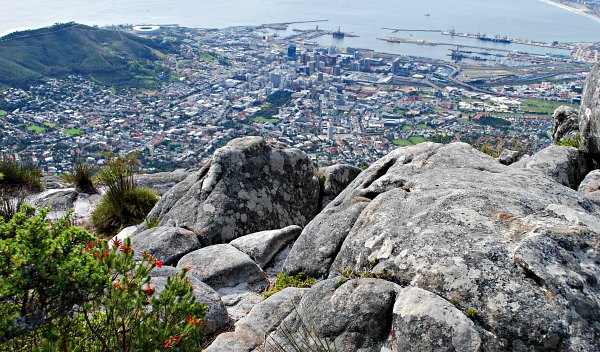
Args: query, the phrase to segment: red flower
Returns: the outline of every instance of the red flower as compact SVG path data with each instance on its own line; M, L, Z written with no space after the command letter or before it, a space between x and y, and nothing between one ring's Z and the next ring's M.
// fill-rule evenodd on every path
M113 287L118 288L116 289L120 289L121 287L121 285L117 282L113 282Z
M164 346L166 348L170 348L172 343L173 342L169 339L167 339L166 341L165 339Z
M151 295L154 291L154 289L149 285L148 284L145 290L145 291L147 295Z
M190 324L194 325L198 324L198 323L200 319L195 318L191 316L189 316L187 320Z
M123 244L123 242L119 239L115 239L112 243L112 248L116 248L115 249L122 246Z
M130 247L124 246L123 245L120 249L121 252L126 254L128 253L132 253L133 251L134 250Z
M206 325L205 321L203 320L201 320L200 323L200 327L205 327Z
M155 263L157 267L161 268L163 264L162 261L158 261Z
M191 268L189 264L187 265L185 265L184 270L187 272L189 272Z
M172 340L174 344L177 344L178 343L180 339L178 335L174 335L176 336L173 336Z

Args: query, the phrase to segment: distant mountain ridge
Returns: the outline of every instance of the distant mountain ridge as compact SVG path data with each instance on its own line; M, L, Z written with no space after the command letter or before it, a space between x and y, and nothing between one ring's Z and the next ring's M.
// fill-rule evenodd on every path
M107 85L119 88L126 87L158 87L157 77L168 70L154 63L165 53L166 48L155 41L119 31L96 28L75 23L67 23L39 29L12 33L0 39L0 85L15 87L23 87L40 82L44 77L59 78L72 74L79 74Z

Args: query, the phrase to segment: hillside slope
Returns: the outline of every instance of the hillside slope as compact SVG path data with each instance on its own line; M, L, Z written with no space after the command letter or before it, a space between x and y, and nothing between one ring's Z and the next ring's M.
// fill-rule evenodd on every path
M120 87L140 87L157 86L156 77L165 69L153 63L162 55L163 48L153 41L122 32L91 27L73 23L68 23L35 30L13 33L0 39L0 84L16 87L23 87L37 82L46 77L59 78L71 74L81 74L105 84Z

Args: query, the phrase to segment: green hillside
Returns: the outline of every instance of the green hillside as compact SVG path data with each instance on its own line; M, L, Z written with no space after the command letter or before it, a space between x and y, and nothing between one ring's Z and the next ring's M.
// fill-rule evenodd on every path
M107 85L118 87L158 87L157 77L167 69L153 63L163 54L164 48L154 41L119 31L101 29L72 23L68 23L40 29L13 33L0 38L0 85L21 87L36 83L46 77L60 78L70 74L80 74Z

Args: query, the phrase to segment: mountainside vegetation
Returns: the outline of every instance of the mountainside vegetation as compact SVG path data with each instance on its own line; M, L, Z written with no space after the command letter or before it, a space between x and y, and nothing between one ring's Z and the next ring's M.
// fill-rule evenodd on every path
M73 74L79 74L101 83L119 88L132 87L154 88L159 86L159 80L163 77L169 77L168 70L156 63L169 49L168 45L120 31L96 28L74 23L66 23L40 29L12 33L0 39L0 86L23 87L40 82L43 78L59 78Z

